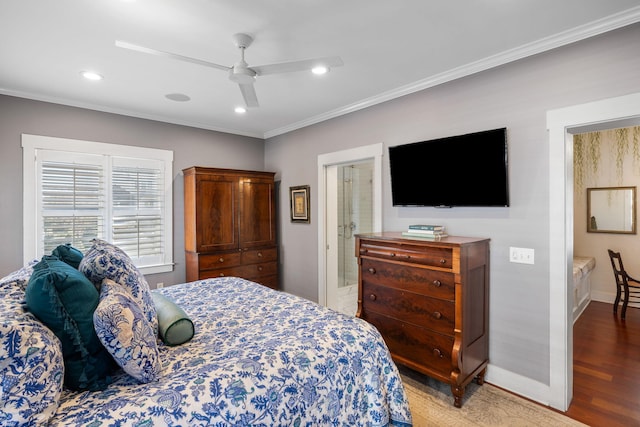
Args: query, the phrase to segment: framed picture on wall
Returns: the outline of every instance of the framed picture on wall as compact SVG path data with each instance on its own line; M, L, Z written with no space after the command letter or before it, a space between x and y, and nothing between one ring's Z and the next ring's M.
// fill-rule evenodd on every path
M310 223L310 187L307 185L303 186L298 186L290 187L290 200L291 218L291 222Z

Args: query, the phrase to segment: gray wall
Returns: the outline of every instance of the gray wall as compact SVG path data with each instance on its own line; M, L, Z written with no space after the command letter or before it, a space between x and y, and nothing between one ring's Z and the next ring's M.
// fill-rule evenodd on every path
M311 213L317 212L317 155L377 143L389 146L506 126L508 130L511 207L507 208L395 208L391 206L388 158L383 158L383 230L403 231L411 223L442 223L452 235L491 237L491 260L490 357L492 365L544 384L550 385L549 318L549 152L545 112L553 109L640 91L640 24L629 27L484 72L267 140L265 168L277 171L283 189L296 185L311 184ZM317 221L309 225L293 224L288 219L288 198L284 193L280 202L281 222L281 243L284 263L283 274L284 290L317 300L318 252ZM514 264L507 261L509 246L535 248L535 265ZM451 164L451 176L432 177L425 171L425 187L446 179L469 179L453 159L441 159Z
M160 281L167 285L185 282L183 208L183 169L193 165L254 170L263 170L264 160L264 140L192 128L182 126L30 100L0 95L0 181L2 185L0 192L1 207L0 212L0 239L3 243L0 247L0 277L22 266L22 229L22 158L21 137L23 133L118 144L174 150L173 176L174 218L174 256L175 268L173 272L146 276L152 288Z

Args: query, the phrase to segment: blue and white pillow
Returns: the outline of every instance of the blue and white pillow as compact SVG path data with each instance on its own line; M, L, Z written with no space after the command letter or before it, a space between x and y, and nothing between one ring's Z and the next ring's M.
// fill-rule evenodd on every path
M120 367L131 376L143 383L157 381L160 377L162 365L156 339L156 335L141 308L124 287L109 279L105 279L101 285L100 302L94 313L94 326L99 339Z
M52 331L41 323L30 313L25 312L23 308L25 301L24 290L37 260L12 273L0 280L0 356L0 426L35 426L46 425L58 408L64 380L64 364L61 343Z
M85 254L78 268L99 290L104 279L109 279L125 287L142 309L155 334L159 332L156 312L148 283L142 274L127 254L123 250L112 244L100 239L94 239L92 247Z
M64 380L64 366L62 350L60 342L50 330L30 315L26 315L19 319L3 319L0 324L0 385L0 426L35 426L46 425L58 408Z

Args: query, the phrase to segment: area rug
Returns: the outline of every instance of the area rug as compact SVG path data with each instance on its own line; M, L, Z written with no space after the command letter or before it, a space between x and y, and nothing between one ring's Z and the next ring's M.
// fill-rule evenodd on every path
M445 427L475 426L490 427L502 426L519 427L538 426L543 427L556 426L565 427L584 426L586 425L547 408L519 397L487 383L481 386L473 382L467 386L461 409L454 407L450 386L446 384L405 368L400 368L401 373L410 404L413 419L414 427L432 426Z

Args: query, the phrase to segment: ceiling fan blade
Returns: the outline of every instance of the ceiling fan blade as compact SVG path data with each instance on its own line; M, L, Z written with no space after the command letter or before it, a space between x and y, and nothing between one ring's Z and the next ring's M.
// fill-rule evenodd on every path
M248 108L259 107L259 103L258 102L256 92L253 84L238 84L246 105Z
M163 57L175 59L196 64L218 69L225 71L229 71L232 67L217 64L202 60L168 52L153 49L120 40L116 40L114 44L118 47L131 50Z
M323 65L330 68L344 65L342 58L334 56L335 57L327 57L303 60L258 66L251 66L250 68L255 71L257 75L266 75L271 74L293 72L310 70L316 66Z

